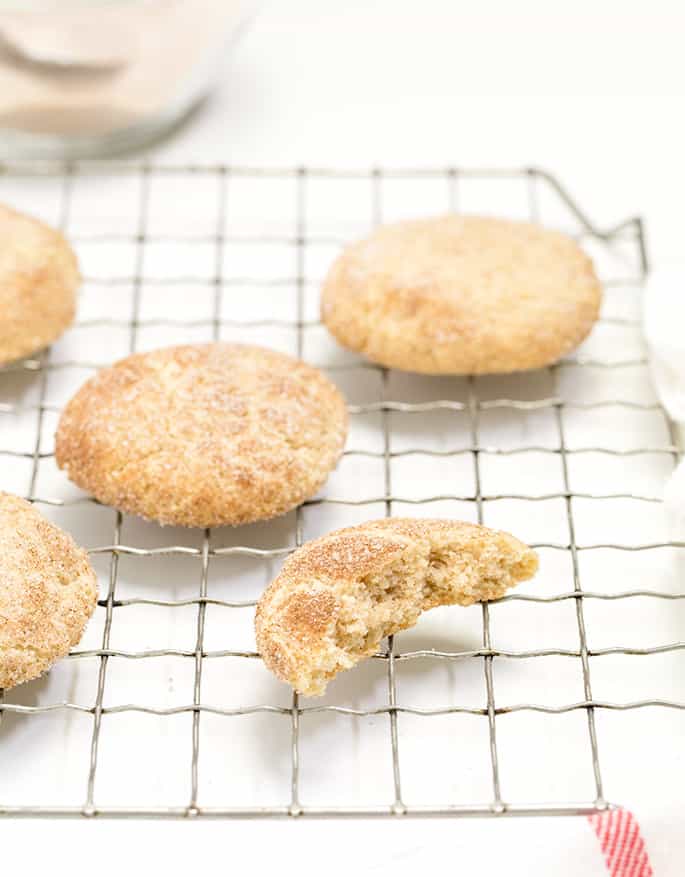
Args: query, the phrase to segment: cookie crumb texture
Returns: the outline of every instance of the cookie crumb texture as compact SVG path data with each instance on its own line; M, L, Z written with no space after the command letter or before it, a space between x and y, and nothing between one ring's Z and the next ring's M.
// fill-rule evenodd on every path
M532 224L481 217L452 215L382 226L368 238L348 246L332 265L322 290L322 319L332 334L343 345L382 365L407 371L431 374L476 374L503 373L544 367L571 352L588 335L599 315L602 292L591 261L570 237Z
M322 695L330 678L378 651L382 639L414 625L423 611L439 606L458 604L464 606L501 597L509 588L532 577L539 567L536 553L511 535L474 524L448 520L384 519L341 530L305 544L287 559L281 571L259 601L255 622L258 649L266 665L282 680L304 695Z
M0 365L17 360L38 351L54 341L72 322L75 314L76 294L80 279L76 256L68 243L59 232L39 221L0 205Z
M87 622L94 610L97 597L97 581L85 551L77 547L72 538L42 517L34 507L18 497L0 492L0 689L7 689L41 675L58 659L65 656L80 640Z
M56 460L72 481L109 506L165 524L198 527L243 524L282 515L316 493L338 461L346 441L347 413L344 398L320 371L286 355L258 347L217 343L174 347L131 356L98 373L80 389L63 411L56 437Z

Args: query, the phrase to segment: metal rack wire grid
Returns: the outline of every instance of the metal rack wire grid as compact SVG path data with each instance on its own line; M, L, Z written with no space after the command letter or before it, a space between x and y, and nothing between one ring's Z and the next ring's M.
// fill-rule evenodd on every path
M653 695L627 700L598 697L595 680L609 693L619 677L612 658L666 659L683 653L685 642L621 646L613 637L623 629L600 607L634 605L640 615L682 603L678 580L660 572L685 546L665 537L657 487L678 456L676 434L650 388L636 309L647 266L642 225L637 217L605 231L595 227L552 176L540 171L254 169L224 166L87 163L45 169L15 164L2 167L2 198L61 225L80 251L84 282L78 322L52 349L0 371L0 474L3 488L23 494L88 547L100 578L99 608L83 643L43 679L0 694L0 814L7 816L215 816L554 815L593 813L613 806L603 787L601 717L616 712L684 710L681 700ZM348 449L325 491L282 520L240 529L197 532L155 526L104 508L69 484L53 465L52 436L61 405L95 368L129 352L175 342L240 338L280 347L324 368L348 395L352 425ZM381 221L449 210L496 213L561 226L591 251L607 288L602 317L591 338L574 356L542 372L495 378L430 378L389 372L338 349L318 322L317 289L328 262L343 244ZM431 612L416 629L390 639L381 654L333 683L323 701L300 699L266 673L254 649L250 621L257 596L284 556L305 539L342 524L386 514L453 516L503 526L530 540L541 553L543 578L493 604Z

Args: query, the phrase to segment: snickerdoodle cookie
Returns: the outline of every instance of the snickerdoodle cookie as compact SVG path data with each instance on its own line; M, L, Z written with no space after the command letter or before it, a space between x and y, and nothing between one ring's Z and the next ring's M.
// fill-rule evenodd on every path
M475 374L499 373L544 367L570 352L587 336L598 316L602 292L591 262L574 241L560 233L526 223L479 217L452 215L383 226L366 239L347 247L331 267L322 292L322 319L339 343L387 367L430 374Z
M58 231L39 221L0 205L0 365L19 359L37 351L54 341L72 323L74 316L79 274L76 256L68 243Z
M71 537L43 518L33 506L16 496L0 492L0 688L6 689L39 676L78 643L88 620L94 611L97 594L96 578L85 552L76 546Z
M74 395L62 414L56 437L56 460L72 481L109 506L165 524L200 527L244 524L284 514L318 491L339 459L346 439L347 415L345 401L334 385L318 370L284 354L263 348L223 343L172 347L133 355L96 374Z
M289 556L280 572L259 601L255 621L257 645L265 664L298 692L307 695L322 695L330 678L376 652L383 638L414 625L423 611L438 606L456 604L466 606L478 601L497 599L516 584L533 576L539 566L536 553L507 533L460 521L421 519L383 519L336 531L306 544Z

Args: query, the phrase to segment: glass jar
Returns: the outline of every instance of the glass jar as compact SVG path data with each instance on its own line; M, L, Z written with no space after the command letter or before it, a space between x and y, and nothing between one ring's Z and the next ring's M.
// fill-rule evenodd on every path
M3 157L73 158L101 156L133 149L162 136L193 108L211 87L230 49L258 4L252 0L0 0L0 152Z

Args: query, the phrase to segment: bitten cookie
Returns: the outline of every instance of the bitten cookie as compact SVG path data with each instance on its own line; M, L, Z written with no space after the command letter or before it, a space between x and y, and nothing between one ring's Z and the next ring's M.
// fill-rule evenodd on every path
M58 659L65 656L80 640L87 622L94 610L97 596L96 576L90 565L85 551L77 547L71 537L43 518L33 506L16 496L0 492L0 688L8 688L40 676Z
M331 267L322 292L322 320L341 344L387 367L430 374L472 374L503 373L542 367L569 353L587 336L598 317L602 292L591 262L576 243L565 235L530 224L482 217L449 215L437 218L384 225L366 239L348 246Z
M257 647L267 667L301 694L322 695L330 678L378 651L382 638L414 625L423 611L442 605L459 604L466 607L474 602L497 599L517 583L533 577L539 563L535 552L507 533L464 522L426 519L384 519L337 531L305 544L288 557L280 573L259 600L255 621Z
M50 344L70 325L74 318L77 288L80 280L76 256L68 243L59 232L39 221L0 205L0 365L22 358Z
M320 371L286 355L271 350L234 344L217 343L174 347L133 355L98 373L81 388L64 409L56 436L56 460L72 481L109 506L165 524L199 527L245 524L283 514L317 492L341 456L346 438L347 416L345 401L337 389Z

